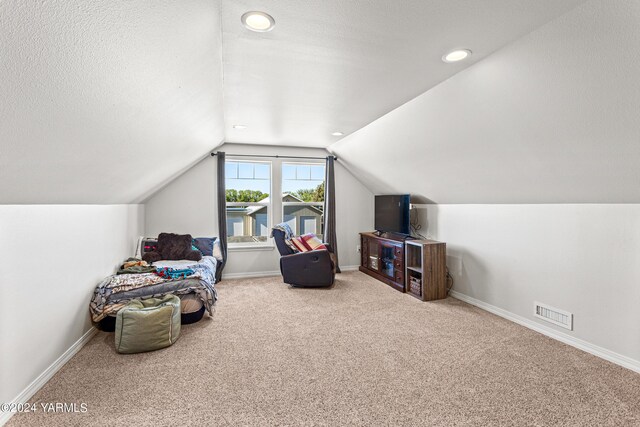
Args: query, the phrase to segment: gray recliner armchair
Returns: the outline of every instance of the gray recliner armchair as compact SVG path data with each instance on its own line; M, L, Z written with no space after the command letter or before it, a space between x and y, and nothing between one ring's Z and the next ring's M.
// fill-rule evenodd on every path
M273 229L272 234L281 256L280 261L280 268L284 282L295 287L328 287L333 285L335 276L335 265L332 259L332 253L331 248L327 245L328 250L317 250L306 252L295 253L285 242L285 233L281 230L277 229Z

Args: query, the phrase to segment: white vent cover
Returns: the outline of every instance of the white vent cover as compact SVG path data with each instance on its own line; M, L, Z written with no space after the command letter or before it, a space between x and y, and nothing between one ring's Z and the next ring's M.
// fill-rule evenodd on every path
M534 302L534 316L535 316L549 322L567 329L572 330L573 324L573 314L563 310L557 309L548 305L537 302Z

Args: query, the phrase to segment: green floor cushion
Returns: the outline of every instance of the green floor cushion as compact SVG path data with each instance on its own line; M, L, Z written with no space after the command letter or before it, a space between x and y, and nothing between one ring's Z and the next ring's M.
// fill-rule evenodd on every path
M152 298L141 300L134 300L129 303L117 313L115 333L115 348L120 353L137 353L160 349L172 345L179 337L181 325L181 301L176 295L168 295L161 298Z

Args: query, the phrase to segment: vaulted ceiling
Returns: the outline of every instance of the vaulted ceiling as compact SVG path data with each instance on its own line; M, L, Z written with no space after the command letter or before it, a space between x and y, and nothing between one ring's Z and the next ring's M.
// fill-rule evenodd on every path
M330 134L337 130L351 135L330 148L344 154L346 163L365 180L372 172L360 163L358 155L367 149L368 125L419 95L450 86L460 71L474 69L500 50L576 7L583 0L409 0L397 3L384 0L252 0L118 1L106 2L53 0L49 1L4 0L0 4L0 203L126 203L139 201L204 156L223 141L242 143L327 147L341 139ZM267 34L250 32L239 23L241 14L250 10L262 10L275 16L276 28ZM460 46L473 50L470 60L455 64L444 64L440 57L449 50ZM390 134L385 146L377 143L376 150L399 146L409 158L422 140L396 146L402 139ZM371 185L375 191L402 189L401 183ZM232 129L237 124L248 126L243 131ZM419 193L429 193L432 188L421 188Z
M350 134L497 50L577 5L582 0L406 0L400 1L378 0L224 0L222 4L225 134L228 142L326 147L338 139L330 134L336 131ZM250 32L240 24L241 14L250 10L266 11L276 19L273 31L263 33ZM469 61L446 65L440 58L453 48L469 48L474 52ZM234 124L247 125L245 130L232 129Z

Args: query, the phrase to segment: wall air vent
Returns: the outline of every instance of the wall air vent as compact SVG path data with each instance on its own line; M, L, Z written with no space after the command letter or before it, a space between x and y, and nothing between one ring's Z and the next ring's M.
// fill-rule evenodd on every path
M542 319L549 322L567 329L572 330L573 328L573 314L566 311L557 309L545 304L534 302L534 316Z

